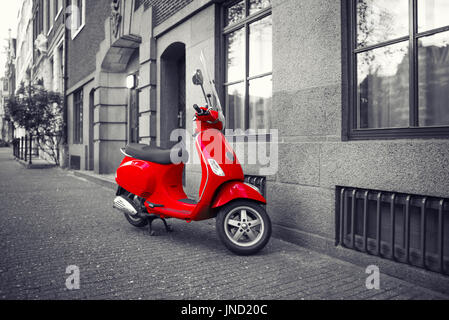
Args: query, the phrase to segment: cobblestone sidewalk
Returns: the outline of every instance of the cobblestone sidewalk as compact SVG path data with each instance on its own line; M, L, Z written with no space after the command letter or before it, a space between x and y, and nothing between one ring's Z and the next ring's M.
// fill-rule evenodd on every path
M155 226L161 235L152 238L143 230L132 227L121 214L112 209L113 191L88 181L76 177L60 169L43 169L27 170L11 159L12 149L0 149L0 299L7 299L360 299L448 299L445 296L385 275L381 275L380 290L367 290L365 284L367 275L363 268L275 239L258 255L250 257L241 257L233 255L222 246L215 232L214 221L187 224L179 221L172 221L175 233L165 235L161 224ZM70 291L66 287L66 268L71 264L80 268L80 290Z

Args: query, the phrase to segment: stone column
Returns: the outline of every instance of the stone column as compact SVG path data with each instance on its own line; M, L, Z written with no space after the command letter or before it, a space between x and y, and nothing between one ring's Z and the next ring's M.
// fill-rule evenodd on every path
M156 97L157 93L156 87L157 81L156 56L156 42L152 35L152 10L150 9L142 13L140 29L140 33L142 36L142 42L139 49L139 61L140 65L139 80L139 128L140 142L147 144L156 145L156 137L157 133L156 129L157 123L157 101Z
M126 145L127 139L127 109L128 89L122 85L125 83L123 74L117 73L101 73L100 85L96 89L95 93L94 120L94 148L95 152L94 159L94 172L101 174L105 174L114 172L119 164L123 156L119 150Z

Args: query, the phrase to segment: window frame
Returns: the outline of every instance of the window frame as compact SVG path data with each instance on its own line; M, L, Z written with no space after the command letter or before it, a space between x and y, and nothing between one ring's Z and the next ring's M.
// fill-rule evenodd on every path
M226 128L234 130L240 130L229 127L230 121L227 116L228 112L228 106L226 102L227 88L229 86L243 83L245 88L244 99L244 111L245 117L244 121L245 127L241 130L245 131L249 129L249 112L250 108L249 85L250 81L268 76L273 75L273 70L265 73L252 76L249 75L249 62L250 25L267 17L272 15L272 4L269 6L260 10L256 13L249 15L249 0L243 0L245 4L245 17L239 21L230 25L226 25L226 17L227 9L238 3L242 0L233 0L223 4L221 8L221 23L220 30L222 38L220 42L222 46L222 68L223 72L222 77L222 94L225 107L224 111L226 118ZM245 74L243 79L227 82L227 66L228 65L227 44L226 36L233 32L240 30L240 29L244 29L244 39L245 63Z
M46 16L47 29L47 33L46 31L47 36L49 36L53 29L54 25L54 0L46 0L46 12L47 18Z
M418 119L419 103L418 68L418 39L425 37L434 35L442 32L449 31L449 25L421 32L418 31L418 0L408 0L409 16L409 28L408 35L361 48L357 48L357 20L356 12L357 0L342 1L342 10L346 19L343 19L343 32L345 28L347 37L343 39L343 52L347 52L347 56L343 60L343 89L346 93L348 97L343 97L343 126L342 135L344 140L396 139L411 138L440 138L449 137L449 125L445 126L435 126L419 127ZM409 126L401 128L368 128L370 129L357 128L358 119L357 104L357 95L358 91L357 86L357 63L356 58L357 54L399 43L405 42L408 41L409 49Z
M64 4L62 0L54 0L55 4L55 13L54 21L57 21L59 17L63 10L64 6Z
M82 5L82 9L80 13L81 21L80 20L80 25L76 30L76 25L77 21L74 21L76 20L72 18L72 22L71 37L73 41L84 28L86 23L86 0L71 0L71 7L76 6L76 1L81 1ZM73 12L71 14L73 17Z

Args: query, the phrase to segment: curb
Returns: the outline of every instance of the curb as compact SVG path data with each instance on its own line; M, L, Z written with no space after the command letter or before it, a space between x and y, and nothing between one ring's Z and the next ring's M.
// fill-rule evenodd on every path
M117 185L115 181L109 179L87 171L84 171L70 170L74 175L78 177L83 178L90 181L115 191L117 189Z
M14 159L14 160L27 169L48 169L57 167L56 164L53 164L48 162L44 163L34 163L30 164L26 161L15 158ZM39 159L39 160L44 161L46 160Z

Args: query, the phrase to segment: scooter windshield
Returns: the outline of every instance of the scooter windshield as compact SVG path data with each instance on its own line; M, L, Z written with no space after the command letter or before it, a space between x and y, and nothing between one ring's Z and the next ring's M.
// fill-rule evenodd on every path
M205 56L203 51L201 51L200 58L201 64L205 74L204 73L205 82L204 84L207 92L211 92L213 96L213 101L215 102L211 107L223 115L223 112L221 102L217 91L215 82L212 78L208 68L208 64Z

